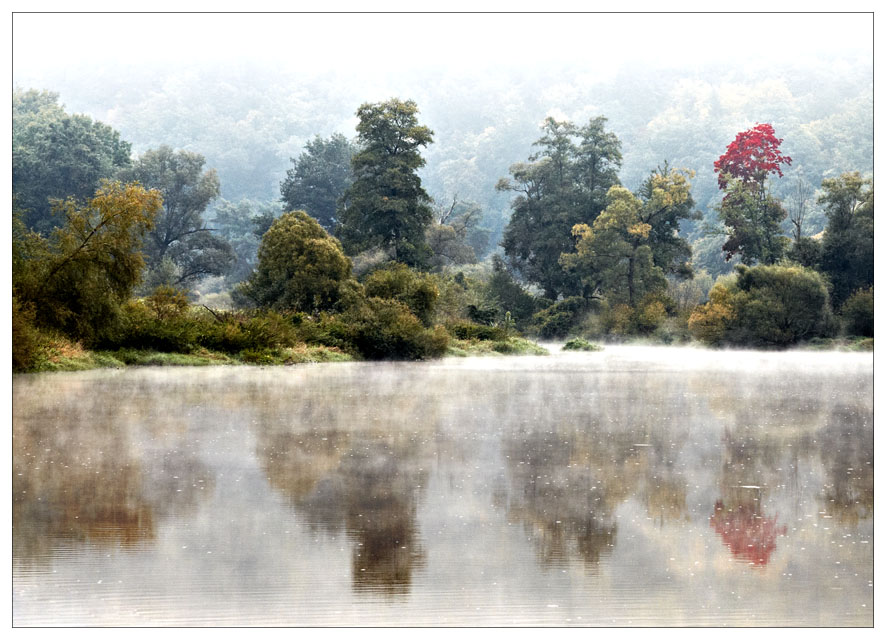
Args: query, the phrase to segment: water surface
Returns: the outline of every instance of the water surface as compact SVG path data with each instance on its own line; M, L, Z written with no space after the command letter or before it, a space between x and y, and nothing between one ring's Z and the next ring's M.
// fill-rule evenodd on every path
M342 363L288 367L153 368L16 376L13 385L13 617L15 625L767 625L872 625L873 619L873 395L871 354L722 352L669 348L609 347L605 352L529 357L452 359L428 363Z

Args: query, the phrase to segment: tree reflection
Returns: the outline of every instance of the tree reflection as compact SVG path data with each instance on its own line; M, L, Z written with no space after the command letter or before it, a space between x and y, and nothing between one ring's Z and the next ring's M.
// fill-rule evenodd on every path
M259 454L272 485L288 497L294 508L312 524L334 534L343 531L354 544L352 555L352 580L355 591L369 591L392 595L408 594L414 571L425 563L425 553L420 542L416 522L416 510L428 473L418 461L423 448L413 433L399 432L319 430L296 432L266 428L260 434Z
M721 499L715 503L714 513L710 518L710 524L721 537L724 543L735 557L755 566L766 566L776 548L776 537L786 535L787 526L777 524L777 517L767 517L760 513L757 501L736 503L733 507L728 507Z
M819 434L822 441L821 456L827 479L820 496L823 511L843 524L856 525L862 520L872 517L874 504L873 423L867 418L870 414L841 403L833 409L827 428ZM846 433L858 434L850 438L845 437Z
M13 524L14 557L18 560L48 559L59 540L70 540L126 549L136 548L154 541L158 519L174 509L192 509L203 492L212 489L213 479L204 466L190 456L177 449L153 456L133 442L133 432L139 428L132 417L140 414L138 398L114 395L114 403L105 394L81 394L79 383L56 378L55 403L49 404L37 394L16 395L16 417L13 423Z

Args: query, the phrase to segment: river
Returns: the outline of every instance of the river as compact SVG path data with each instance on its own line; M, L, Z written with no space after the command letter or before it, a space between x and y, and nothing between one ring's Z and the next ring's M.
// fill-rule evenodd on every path
M873 625L873 359L870 353L711 351L691 348L614 346L597 353L555 353L547 357L455 358L423 363L341 363L280 367L148 368L14 376L13 382L13 623L17 625L311 625L858 626Z

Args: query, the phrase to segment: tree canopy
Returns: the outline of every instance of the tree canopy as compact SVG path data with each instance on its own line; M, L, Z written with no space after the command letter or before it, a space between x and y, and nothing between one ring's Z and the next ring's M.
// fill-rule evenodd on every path
M350 253L379 248L389 252L391 259L413 266L425 265L429 256L424 233L433 218L430 198L423 188L417 170L426 164L419 151L433 142L433 131L417 122L418 107L414 101L393 98L385 102L362 104L356 113L359 120L357 127L360 150L352 158L354 181L345 193L339 213L340 223L336 232Z
M340 242L328 234L319 223L303 211L292 211L284 214L274 222L262 238L258 254L258 265L250 278L240 288L241 292L259 306L282 310L295 310L310 313L332 310L341 299L343 283L351 276L351 262L343 253Z
M121 174L128 180L134 180L161 193L163 200L163 210L149 236L146 252L151 284L186 284L206 275L223 275L234 263L237 257L227 241L211 234L203 221L203 213L219 193L219 181L215 170L204 171L205 158L200 154L183 150L176 151L165 144L156 149L147 151L138 158L131 168Z
M64 224L64 220L52 215L53 208L52 201L74 198L82 203L93 197L102 180L114 177L120 169L130 165L130 144L122 139L117 131L84 115L69 115L58 102L58 93L16 90L13 94L13 128L12 167L14 206L22 213L22 220L27 227L45 233Z
M519 194L512 203L512 216L504 232L502 244L506 255L522 276L543 288L546 296L553 299L578 293L581 287L578 277L563 270L559 262L560 255L572 251L571 229L577 224L591 224L603 208L609 188L618 184L617 172L621 164L620 142L615 134L605 131L606 118L598 117L590 120L585 127L578 127L569 122L548 118L542 126L543 136L534 143L541 149L529 157L529 162L511 165L511 179L501 178L496 188L503 191L513 191Z
M325 229L333 231L337 223L336 213L339 200L353 181L351 162L357 148L343 134L335 133L328 139L323 139L319 135L305 145L305 151L297 158L290 158L294 166L286 172L286 177L280 185L281 196L286 210L303 210L316 219Z

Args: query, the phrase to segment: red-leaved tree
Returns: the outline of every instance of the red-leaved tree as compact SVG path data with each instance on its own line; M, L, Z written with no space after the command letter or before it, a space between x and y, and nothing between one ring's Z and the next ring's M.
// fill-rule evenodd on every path
M738 133L734 141L728 146L726 151L714 164L715 171L718 175L718 185L721 190L726 190L728 183L728 176L739 179L747 185L755 184L760 191L767 176L771 173L783 177L781 164L791 165L791 158L782 154L779 149L782 139L776 137L771 124L757 124L751 129Z
M776 137L771 124L756 124L753 128L739 133L723 155L713 164L718 177L718 187L726 192L719 206L719 215L726 229L728 237L722 248L726 253L727 261L739 253L744 264L758 263L773 264L783 257L788 240L780 233L780 223L788 215L780 201L771 195L766 188L767 177L771 174L783 176L781 165L791 165L791 158L782 154L779 149L782 139Z

